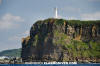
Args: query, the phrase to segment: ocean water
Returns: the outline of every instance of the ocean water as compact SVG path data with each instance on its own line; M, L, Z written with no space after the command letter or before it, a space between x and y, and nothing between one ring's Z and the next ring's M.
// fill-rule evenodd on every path
M100 66L100 64L0 64L0 66Z

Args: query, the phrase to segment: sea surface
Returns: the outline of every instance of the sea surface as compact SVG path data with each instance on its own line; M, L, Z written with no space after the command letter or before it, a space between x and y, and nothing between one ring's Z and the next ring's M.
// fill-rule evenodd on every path
M0 66L100 66L100 64L0 64Z

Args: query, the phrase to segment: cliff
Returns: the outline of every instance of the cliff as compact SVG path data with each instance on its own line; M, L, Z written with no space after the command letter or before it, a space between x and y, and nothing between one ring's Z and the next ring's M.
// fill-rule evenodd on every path
M94 62L100 62L100 21L88 21L72 20L56 19L51 18L51 19L42 20L38 21L34 24L33 25L30 30L30 36L27 37L22 39L22 51L21 55L22 59L24 62L37 61L81 61L82 60L86 61L86 60Z

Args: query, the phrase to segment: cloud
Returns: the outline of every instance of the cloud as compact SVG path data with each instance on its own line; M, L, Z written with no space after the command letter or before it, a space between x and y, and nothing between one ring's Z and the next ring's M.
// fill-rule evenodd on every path
M81 19L84 20L100 20L100 12L97 12L95 13L83 14L81 15Z
M29 30L28 30L23 33L22 34L22 35L26 35L24 36L29 35Z
M80 12L82 10L80 8L76 8L72 7L68 6L70 7L66 6L68 7L59 8L64 11L75 12Z
M26 30L26 31L20 34L18 34L9 38L8 40L14 40L21 41L21 39L26 37L29 36L29 30Z
M2 2L2 0L0 0L0 5Z
M11 14L5 14L0 20L0 29L8 29L13 27L17 27L19 25L15 23L19 22L23 22L25 20L23 19L19 16L15 16Z
M68 20L79 20L75 17L68 17Z
M73 20L77 20L79 19L73 16L68 16L66 17L58 15L58 18L61 19Z
M100 0L87 0L89 1L96 2L100 2Z

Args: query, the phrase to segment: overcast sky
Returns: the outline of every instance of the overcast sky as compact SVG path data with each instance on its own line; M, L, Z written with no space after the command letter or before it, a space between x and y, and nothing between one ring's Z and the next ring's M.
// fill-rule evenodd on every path
M68 19L72 19L87 20L99 20L100 18L100 0L0 0L0 51L8 49L20 48L21 46L21 38L22 38L29 35L29 31L32 25L33 24L38 20L42 20L47 18L54 17L54 8L57 7L58 9L58 14L60 18Z

